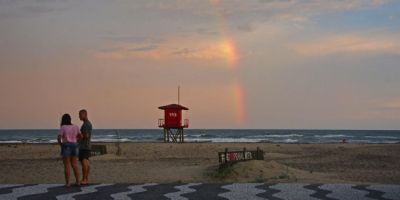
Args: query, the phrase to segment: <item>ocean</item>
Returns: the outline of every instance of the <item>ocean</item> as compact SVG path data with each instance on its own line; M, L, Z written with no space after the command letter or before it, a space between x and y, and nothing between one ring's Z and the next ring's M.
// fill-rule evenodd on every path
M185 132L185 142L260 142L283 143L341 143L344 138L349 143L366 143L364 144L378 143L387 144L400 143L400 130L302 130L298 129L292 130L277 129L279 130L267 129L187 129ZM97 142L139 142L162 141L162 129L98 129L93 131L92 136L92 141ZM58 130L0 130L0 143L57 143L56 139ZM119 136L116 135L118 131Z

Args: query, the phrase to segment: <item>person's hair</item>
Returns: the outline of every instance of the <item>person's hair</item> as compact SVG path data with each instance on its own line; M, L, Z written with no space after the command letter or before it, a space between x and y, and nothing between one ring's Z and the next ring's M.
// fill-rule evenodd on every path
M63 115L61 119L61 126L66 125L72 125L71 118L71 116L70 115L66 113L66 114Z
M78 112L80 113L84 113L87 114L87 110L86 109L82 109Z

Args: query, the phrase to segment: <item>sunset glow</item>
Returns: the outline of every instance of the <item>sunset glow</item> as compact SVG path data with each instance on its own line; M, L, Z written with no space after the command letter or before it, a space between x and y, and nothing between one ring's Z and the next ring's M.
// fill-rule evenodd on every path
M239 82L236 82L233 87L234 97L236 109L236 117L239 124L239 125L243 125L243 124L245 121L245 109L244 96L242 87Z
M89 110L97 128L156 128L155 121L159 116L158 106L176 102L176 86L182 86L181 102L190 109L188 113L192 128L333 128L394 129L400 127L399 91L400 79L400 27L400 1L388 0L332 0L328 1L308 0L248 0L244 1L212 0L200 1L184 0L106 1L4 1L0 1L0 111L0 128L58 128L60 115L67 112L73 114L84 107ZM74 115L74 123L79 122Z
M233 68L237 66L238 62L238 56L236 46L233 40L229 39L226 39L221 42L221 50L225 57L229 65L229 66Z
M243 91L243 87L241 86L237 71L237 67L239 63L239 58L237 46L234 39L231 35L228 26L226 17L220 5L220 0L210 0L212 6L213 4L216 14L222 42L221 43L221 50L224 54L230 69L234 71L234 77L231 78L236 81L233 87L234 94L233 95L233 99L235 102L236 117L237 121L240 126L244 124L245 120L245 108Z

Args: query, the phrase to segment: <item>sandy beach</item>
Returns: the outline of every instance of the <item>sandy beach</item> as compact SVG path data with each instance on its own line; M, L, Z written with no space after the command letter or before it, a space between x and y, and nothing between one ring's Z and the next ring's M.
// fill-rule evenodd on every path
M386 144L282 144L260 143L189 143L179 144L157 143L121 143L122 156L115 155L117 149L114 143L101 143L107 146L108 154L91 158L92 166L91 181L98 183L135 183L154 182L161 183L184 182L293 182L316 183L375 183L400 184L400 144ZM59 154L59 146L55 144L1 144L0 149L0 184L15 183L63 183L63 166ZM219 166L217 152L222 151L226 148L230 150L240 150L244 147L250 150L260 147L265 153L265 159L261 161L248 161L239 163L230 168L229 172L223 176L215 171Z

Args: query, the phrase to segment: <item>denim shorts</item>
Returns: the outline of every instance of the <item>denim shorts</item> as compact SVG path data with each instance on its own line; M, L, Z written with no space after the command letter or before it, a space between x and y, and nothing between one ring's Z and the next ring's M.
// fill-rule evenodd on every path
M79 148L78 144L74 143L63 143L61 147L61 153L62 157L77 156L79 156Z

